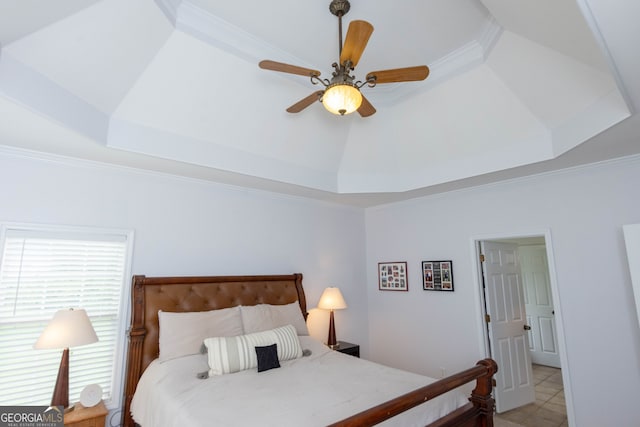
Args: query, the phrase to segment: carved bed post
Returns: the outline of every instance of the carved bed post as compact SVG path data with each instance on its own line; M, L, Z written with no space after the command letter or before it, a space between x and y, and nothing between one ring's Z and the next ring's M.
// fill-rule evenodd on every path
M145 275L138 275L133 277L132 290L132 298L134 307L131 308L132 315L131 326L129 332L129 347L128 354L123 413L123 427L133 427L134 423L130 411L130 407L137 383L141 375L142 355L142 346L146 333L144 326L144 285Z
M298 301L302 311L304 319L307 320L308 314L306 304L306 298L305 293L302 286L303 274L299 273L293 274L297 293L298 295Z
M491 359L485 359L480 361L473 367L410 392L332 424L328 427L355 427L372 426L388 419L402 412L419 405L435 397L476 379L476 386L467 404L461 407L428 425L428 427L493 427L493 416L494 400L491 396L492 388L492 378L497 369L497 364Z
M493 414L495 406L495 401L492 397L493 375L497 372L498 368L496 362L491 359L485 359L478 362L477 365L481 365L487 367L487 373L476 380L476 386L472 392L469 399L473 405L478 411L480 415L478 416L477 425L479 427L493 427Z

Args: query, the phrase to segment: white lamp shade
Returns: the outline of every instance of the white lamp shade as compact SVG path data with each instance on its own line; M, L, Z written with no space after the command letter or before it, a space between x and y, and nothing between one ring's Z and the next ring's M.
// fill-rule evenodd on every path
M322 295L318 304L318 308L323 309L333 310L340 309L344 309L348 307L338 287L327 287L324 291Z
M34 345L34 349L57 349L74 347L93 343L98 341L97 336L88 316L84 309L64 309L56 312L52 319L45 328Z

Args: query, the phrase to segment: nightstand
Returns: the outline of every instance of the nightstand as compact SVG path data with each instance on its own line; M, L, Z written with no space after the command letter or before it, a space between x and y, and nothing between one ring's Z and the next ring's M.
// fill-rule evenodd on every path
M345 354L351 355L359 358L360 356L360 349L359 345L343 341L338 341L339 347L335 349L335 350Z
M105 419L108 412L102 400L95 406L86 408L79 403L76 403L73 410L64 415L64 426L83 427L105 427Z

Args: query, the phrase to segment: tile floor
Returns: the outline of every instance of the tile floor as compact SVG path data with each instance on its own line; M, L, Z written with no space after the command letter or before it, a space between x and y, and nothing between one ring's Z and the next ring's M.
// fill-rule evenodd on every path
M535 391L536 401L530 404L500 414L496 414L494 418L496 419L514 422L524 427L567 427L568 425L561 372L561 369L533 364L533 375L535 383Z

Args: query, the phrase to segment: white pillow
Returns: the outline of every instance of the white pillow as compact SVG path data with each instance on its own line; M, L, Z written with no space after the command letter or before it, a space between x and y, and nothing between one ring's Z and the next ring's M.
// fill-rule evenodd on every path
M255 347L277 344L277 354L280 361L302 357L302 349L295 329L291 324L276 329L233 337L212 337L204 340L208 355L209 375L219 375L236 372L257 367L257 357Z
M298 335L309 335L308 329L298 302L284 305L276 305L260 304L253 306L241 306L241 313L244 331L245 334L259 332L272 329L290 324L294 326Z
M188 355L200 353L204 339L213 336L234 336L243 334L242 320L239 307L235 307L202 312L185 312L179 313L158 311L159 323L159 360L163 361Z

